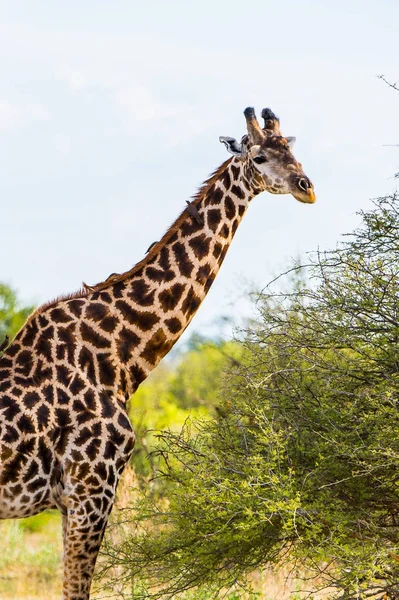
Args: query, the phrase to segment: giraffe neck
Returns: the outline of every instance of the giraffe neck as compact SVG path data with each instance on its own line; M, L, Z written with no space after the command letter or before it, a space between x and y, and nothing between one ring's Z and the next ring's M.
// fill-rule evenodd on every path
M15 373L19 370L20 352L26 363L26 375L35 373L35 382L53 379L68 393L75 395L82 389L95 387L108 397L126 401L180 337L190 322L210 288L219 270L237 228L252 198L263 190L261 177L246 163L234 158L225 162L204 185L194 199L166 233L141 262L122 275L113 275L104 282L92 287L86 286L86 291L45 305L32 315L0 361L8 370L15 361Z
M126 274L115 276L103 284L94 287L91 296L92 300L112 301L112 312L117 312L123 325L123 334L116 346L117 358L125 363L124 373L126 378L127 398L131 394L176 342L189 324L215 279L238 226L252 198L262 190L261 181L246 163L234 158L225 162L204 185L194 200L171 227L159 243L154 245L147 257Z

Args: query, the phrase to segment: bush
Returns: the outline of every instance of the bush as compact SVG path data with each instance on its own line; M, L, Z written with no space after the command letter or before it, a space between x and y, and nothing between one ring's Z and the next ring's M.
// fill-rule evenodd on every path
M219 401L218 395L224 368L238 357L240 349L237 343L199 339L193 336L186 347L171 360L161 363L149 377L139 388L130 401L130 415L136 431L137 441L132 458L132 463L137 474L145 476L154 475L159 462L151 452L154 448L154 432L161 429L180 430L188 418L207 418L211 416Z
M109 565L118 566L121 578L141 577L148 587L142 597L172 597L198 586L210 590L215 598L220 590L246 584L248 574L256 568L287 561L318 577L321 587L330 587L330 597L348 599L375 597L385 591L391 599L396 597L399 574L399 292L399 198L395 195L376 200L374 210L361 213L363 224L334 251L314 254L306 267L293 267L288 292L276 288L258 295L259 320L245 331L240 362L235 361L224 389L224 400L215 419L187 423L179 433L161 432L157 452L163 459L163 492L168 492L168 503L158 501L154 493L148 493L132 512L139 534L129 536L118 546L108 547ZM306 285L303 276L292 279L292 274L307 272Z

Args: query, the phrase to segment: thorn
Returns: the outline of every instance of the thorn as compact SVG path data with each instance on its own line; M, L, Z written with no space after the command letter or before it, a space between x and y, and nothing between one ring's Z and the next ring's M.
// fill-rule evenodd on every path
M204 221L197 208L195 204L189 201L186 201L187 207L188 212L190 216L194 218L196 222L200 225L204 225Z
M7 347L9 343L9 337L10 336L6 335L4 340L3 341L0 345L0 352L4 351Z

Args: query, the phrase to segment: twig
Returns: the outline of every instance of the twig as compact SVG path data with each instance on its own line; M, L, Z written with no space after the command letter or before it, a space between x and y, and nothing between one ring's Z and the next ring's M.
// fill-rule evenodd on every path
M387 80L384 75L379 75L376 77L380 79L390 87L395 90L399 92L399 88L396 83L392 83Z

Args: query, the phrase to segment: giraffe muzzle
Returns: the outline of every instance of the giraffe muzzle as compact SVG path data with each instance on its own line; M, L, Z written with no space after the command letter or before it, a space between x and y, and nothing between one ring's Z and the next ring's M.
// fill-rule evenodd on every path
M297 178L295 182L295 190L292 190L292 195L300 202L312 204L316 201L316 197L313 185L309 178L304 175Z

